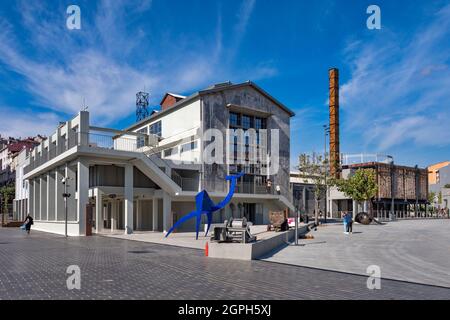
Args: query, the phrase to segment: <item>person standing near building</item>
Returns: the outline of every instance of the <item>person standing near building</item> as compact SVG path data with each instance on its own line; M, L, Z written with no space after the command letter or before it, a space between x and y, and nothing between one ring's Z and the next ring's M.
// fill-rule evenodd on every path
M33 218L28 214L25 221L24 220L25 229L27 232L27 234L30 234L31 225L33 225Z
M352 227L353 223L352 214L349 212L348 211L346 218L347 216L347 233L348 233L352 234L353 232L352 231Z
M347 228L347 217L346 219L347 213L345 212L343 212L342 215L343 224L344 228L344 234L345 234L349 233L347 231L348 226Z

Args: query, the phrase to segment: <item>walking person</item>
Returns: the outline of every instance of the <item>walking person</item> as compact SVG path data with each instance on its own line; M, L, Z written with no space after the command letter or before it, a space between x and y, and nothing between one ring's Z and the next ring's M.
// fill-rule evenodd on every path
M344 230L344 234L348 234L347 217L346 219L347 213L345 212L343 212L342 215Z
M27 232L27 234L30 234L31 225L33 225L33 218L28 214L25 221L24 220L25 229Z

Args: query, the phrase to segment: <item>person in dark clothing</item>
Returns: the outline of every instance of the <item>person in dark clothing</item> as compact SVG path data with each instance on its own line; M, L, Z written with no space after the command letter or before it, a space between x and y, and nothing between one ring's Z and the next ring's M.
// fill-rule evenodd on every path
M28 214L24 223L25 225L25 230L26 230L29 235L30 233L31 225L33 225L33 218Z
M353 221L352 217L352 213L348 212L347 215L348 215L347 228L347 232L351 234L353 233L352 230Z

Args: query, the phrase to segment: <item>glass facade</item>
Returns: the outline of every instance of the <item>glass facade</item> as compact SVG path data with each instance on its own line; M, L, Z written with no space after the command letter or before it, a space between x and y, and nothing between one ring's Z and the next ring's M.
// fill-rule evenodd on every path
M150 134L154 134L160 137L162 136L162 128L161 121L159 121L151 125L150 126Z

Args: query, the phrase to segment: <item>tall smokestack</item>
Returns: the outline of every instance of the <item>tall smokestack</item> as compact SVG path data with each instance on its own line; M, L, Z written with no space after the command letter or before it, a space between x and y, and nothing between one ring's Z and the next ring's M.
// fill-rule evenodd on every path
M339 161L340 155L339 128L339 70L336 68L331 68L329 71L329 119L330 137L329 141L330 145L330 173L331 177L338 178L340 177L340 172L339 168L340 160Z

